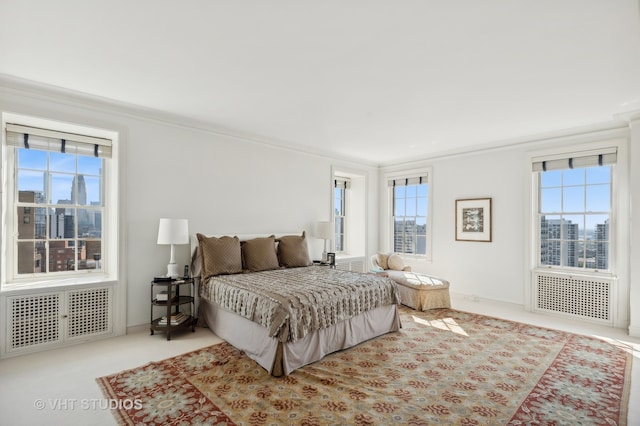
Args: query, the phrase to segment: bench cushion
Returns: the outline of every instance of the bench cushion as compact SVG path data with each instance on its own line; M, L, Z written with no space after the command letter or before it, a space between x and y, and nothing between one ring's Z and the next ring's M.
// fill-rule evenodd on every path
M413 272L386 270L385 273L397 283L398 290L401 299L401 303L418 310L424 310L440 308L450 308L449 282L443 279Z

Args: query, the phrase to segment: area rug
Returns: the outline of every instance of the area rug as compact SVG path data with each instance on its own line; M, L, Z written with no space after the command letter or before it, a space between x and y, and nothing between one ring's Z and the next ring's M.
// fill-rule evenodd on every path
M567 424L626 425L632 357L631 348L602 340L449 309L421 312L402 307L401 314L403 329L363 343L353 348L332 354L285 377L275 378L242 353L226 342L165 360L97 379L106 397L120 402L114 414L119 424L140 425L234 424L239 425L381 425L396 424L419 425L496 425Z

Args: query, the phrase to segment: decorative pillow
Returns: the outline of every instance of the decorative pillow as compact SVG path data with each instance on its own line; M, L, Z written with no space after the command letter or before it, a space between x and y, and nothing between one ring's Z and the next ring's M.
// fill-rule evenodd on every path
M235 235L234 237L224 236L220 238L214 237L207 237L201 234L197 234L202 258L202 266L201 277L203 280L216 275L242 273L242 258L240 241Z
M309 256L307 243L305 237L305 232L303 231L302 236L297 236L293 235L289 236L284 236L277 239L278 243L277 254L280 266L289 267L299 267L312 265Z
M379 252L377 253L377 257L378 265L383 269L389 269L388 260L390 253L386 253Z
M394 270L401 271L404 269L404 263L401 257L397 254L393 254L388 257L387 263L388 261L388 269Z
M243 264L245 269L254 272L276 269L279 268L278 258L276 251L275 236L273 236L262 238L257 238L241 242Z

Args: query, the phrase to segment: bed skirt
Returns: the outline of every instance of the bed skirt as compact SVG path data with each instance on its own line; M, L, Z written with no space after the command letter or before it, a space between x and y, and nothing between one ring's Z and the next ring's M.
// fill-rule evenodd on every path
M244 352L272 375L277 377L287 375L296 369L316 361L333 352L354 346L362 342L389 332L398 331L401 327L398 306L394 304L380 307L363 313L355 317L309 334L294 342L279 342L275 337L269 337L267 329L261 325L221 308L212 302L201 297L199 307L199 316L216 335Z

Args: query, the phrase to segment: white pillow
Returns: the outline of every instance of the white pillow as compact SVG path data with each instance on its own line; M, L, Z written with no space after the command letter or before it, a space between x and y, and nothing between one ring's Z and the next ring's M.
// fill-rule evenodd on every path
M397 254L393 254L389 256L387 261L389 269L394 270L402 271L404 268L404 263L401 257Z

